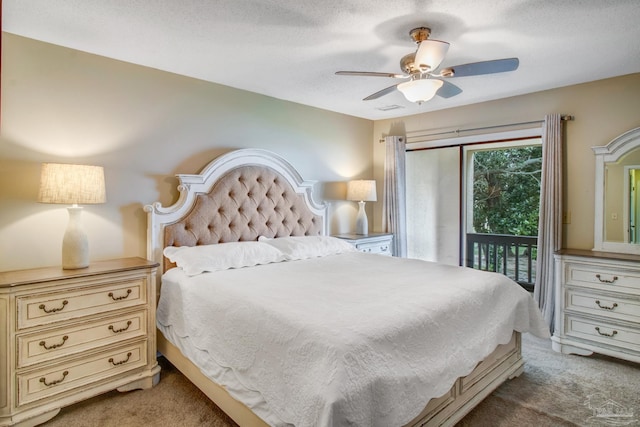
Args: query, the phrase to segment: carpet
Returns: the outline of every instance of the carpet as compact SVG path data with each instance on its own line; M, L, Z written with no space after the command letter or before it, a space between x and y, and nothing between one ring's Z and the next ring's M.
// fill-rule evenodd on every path
M521 376L503 384L462 420L455 427L512 427L617 426L640 426L640 365L600 355L585 357L561 354L551 350L550 341L523 334L523 356L525 360L525 371ZM187 427L232 427L236 425L163 357L158 361L162 368L160 383L152 389L121 393L113 391L62 409L59 415L46 423L45 427L137 427L145 425Z

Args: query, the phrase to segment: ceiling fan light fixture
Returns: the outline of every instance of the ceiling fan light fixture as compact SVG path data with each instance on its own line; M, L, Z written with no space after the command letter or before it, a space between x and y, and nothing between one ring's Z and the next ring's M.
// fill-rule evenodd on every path
M450 45L449 43L437 40L424 40L419 43L419 46L416 52L414 61L416 65L421 68L426 65L429 71L433 71L440 65L448 51Z
M415 79L397 85L397 89L402 92L406 99L412 102L420 103L428 101L434 97L436 93L443 85L443 81L436 79Z

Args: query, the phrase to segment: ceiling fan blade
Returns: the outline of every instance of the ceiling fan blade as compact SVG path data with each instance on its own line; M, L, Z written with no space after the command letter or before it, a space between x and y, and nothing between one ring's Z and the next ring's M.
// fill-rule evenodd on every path
M366 101L376 99L392 92L396 89L397 85L393 85L389 87L388 87L368 96L362 100Z
M335 73L336 75L355 76L381 77L396 78L407 78L407 75L391 73L377 72L353 71L339 71Z
M462 89L459 87L451 83L446 80L442 80L444 85L436 92L436 95L445 98L450 98L459 94L462 93Z
M518 58L508 58L506 59L493 60L464 64L445 68L441 71L441 75L445 77L460 77L482 75L505 72L516 70L520 64Z

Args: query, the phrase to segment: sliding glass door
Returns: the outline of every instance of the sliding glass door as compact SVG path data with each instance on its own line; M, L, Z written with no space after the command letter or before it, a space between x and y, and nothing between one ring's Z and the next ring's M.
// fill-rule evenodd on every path
M455 265L465 265L473 268L501 272L531 290L535 279L535 263L537 252L537 228L540 184L541 138L537 137L501 138L484 141L467 141L457 144L450 142L446 145L407 150L407 248L409 257Z

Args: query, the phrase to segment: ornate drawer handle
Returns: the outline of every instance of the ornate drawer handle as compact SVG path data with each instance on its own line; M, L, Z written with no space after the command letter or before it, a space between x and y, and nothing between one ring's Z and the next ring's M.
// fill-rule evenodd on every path
M66 335L62 337L62 342L58 344L53 344L49 346L47 346L45 341L40 341L39 345L43 347L47 350L49 350L57 348L62 347L68 339L68 335L67 337Z
M612 310L619 306L618 305L618 304L614 302L612 306L605 306L600 304L602 303L598 300L595 301L595 302L598 306L599 307L606 310Z
M130 357L132 354L133 353L129 352L128 351L126 359L116 362L115 363L113 358L108 359L110 360L108 361L114 366L122 365L123 364L129 361Z
M114 296L113 292L111 292L107 295L110 297L115 301L126 299L130 295L132 291L131 289L127 289L126 295L115 297Z
M62 306L59 308L55 308L47 309L45 305L46 304L42 304L38 307L46 313L54 313L63 310L68 303L68 302L69 301L65 300L63 301L62 302Z
M613 276L612 280L602 279L600 274L596 274L596 277L600 282L605 283L613 283L618 280L618 278L617 276Z
M611 337L615 336L618 332L619 331L614 330L609 334L610 333L601 332L599 327L595 327L595 329L598 333L599 334L603 336Z
M131 321L127 321L127 326L123 328L119 329L114 329L113 325L111 325L107 328L110 330L115 333L120 333L125 331L129 329L129 328L132 323Z
M52 386L61 383L65 379L68 374L68 371L64 371L62 374L62 378L58 380L50 381L52 382L47 382L46 378L44 377L42 377L38 380L46 386Z

